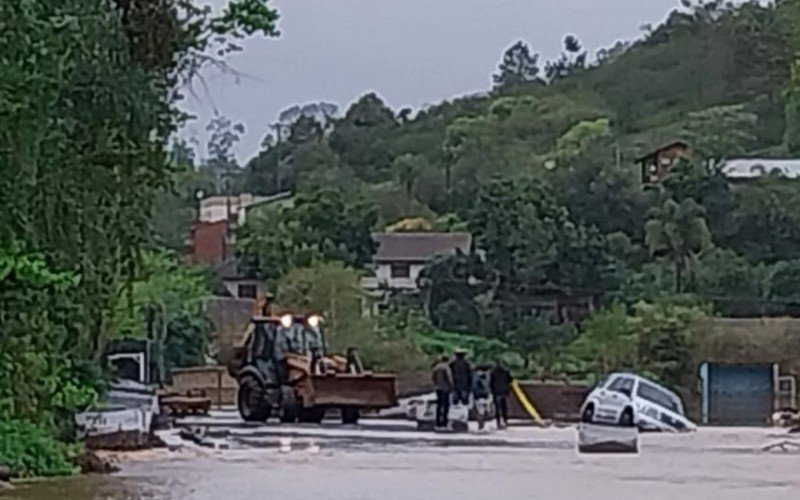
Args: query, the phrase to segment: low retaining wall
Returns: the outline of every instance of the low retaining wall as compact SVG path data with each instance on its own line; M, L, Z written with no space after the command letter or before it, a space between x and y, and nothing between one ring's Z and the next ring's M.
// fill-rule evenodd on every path
M577 422L580 418L580 407L589 389L587 385L570 385L563 383L551 383L535 381L521 381L520 386L525 395L537 410L543 419L565 422ZM513 393L509 401L509 417L516 419L526 419L531 418Z
M209 366L207 367L197 367L178 369L172 371L173 384L170 388L170 392L180 395L202 396L210 399L215 406L226 406L236 404L237 383L228 373L226 368L221 366Z

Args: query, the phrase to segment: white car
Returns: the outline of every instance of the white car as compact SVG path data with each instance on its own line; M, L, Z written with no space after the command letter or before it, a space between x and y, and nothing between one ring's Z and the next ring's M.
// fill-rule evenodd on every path
M676 432L696 431L696 425L685 416L682 400L675 393L656 383L638 375L627 373L614 373L601 380L591 391L581 407L581 422L586 423L600 423L624 426L636 426L641 430Z

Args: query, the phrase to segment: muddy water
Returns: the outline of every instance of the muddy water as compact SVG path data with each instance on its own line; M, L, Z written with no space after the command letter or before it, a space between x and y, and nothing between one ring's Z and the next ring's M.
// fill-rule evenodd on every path
M704 430L693 435L643 435L640 455L616 456L589 456L575 453L573 430L512 430L506 435L527 439L527 446L490 446L479 441L468 446L447 446L434 442L425 445L365 439L358 443L328 439L318 440L313 447L295 440L290 452L267 446L253 448L196 452L171 452L121 462L122 472L112 476L89 476L50 481L20 487L0 500L104 500L108 499L221 500L276 498L324 498L328 500L403 500L434 497L440 500L462 500L492 498L496 500L586 498L589 491L593 500L640 498L651 500L673 500L677 498L741 500L798 499L800 488L800 452L763 452L763 445L779 439L765 431L729 430Z
M53 500L57 499L70 500L104 500L109 499L120 500L161 499L181 498L172 496L169 492L169 485L161 484L152 479L134 479L109 476L82 476L73 478L49 480L30 484L17 485L15 490L0 496L4 500Z

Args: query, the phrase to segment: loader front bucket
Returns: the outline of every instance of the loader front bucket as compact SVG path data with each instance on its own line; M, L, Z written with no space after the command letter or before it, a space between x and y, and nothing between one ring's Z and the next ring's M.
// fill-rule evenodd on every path
M314 375L311 379L314 397L314 404L325 406L351 406L372 409L390 408L397 405L397 400L395 376L390 374L340 374Z

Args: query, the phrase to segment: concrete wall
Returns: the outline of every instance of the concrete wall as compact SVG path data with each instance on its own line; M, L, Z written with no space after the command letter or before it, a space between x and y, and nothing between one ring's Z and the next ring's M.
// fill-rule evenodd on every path
M226 366L232 356L234 347L241 345L244 340L246 330L252 317L256 311L256 304L254 300L220 297L214 297L206 302L204 309L213 326L211 346L211 353L220 364Z
M228 373L226 367L215 366L178 369L172 370L172 378L173 382L170 391L181 395L203 396L209 398L213 405L222 406L236 404L236 398L237 383Z

